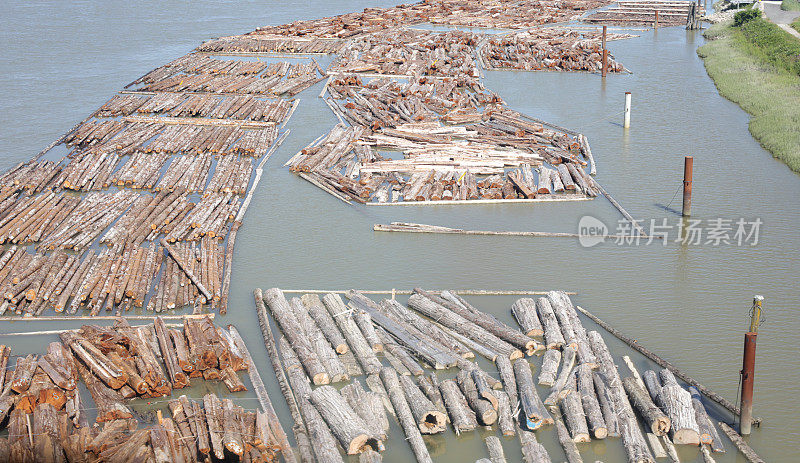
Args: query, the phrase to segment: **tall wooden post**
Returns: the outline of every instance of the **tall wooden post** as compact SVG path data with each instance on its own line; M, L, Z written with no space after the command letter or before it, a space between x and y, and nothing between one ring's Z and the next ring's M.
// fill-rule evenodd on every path
M601 74L603 78L607 76L608 60L608 55L606 47L607 26L604 25L602 31L602 70Z
M682 216L691 216L692 191L693 171L693 156L685 156L683 184L683 197Z
M657 10L655 10L655 14L654 29L656 29L658 28L659 20L659 11Z
M741 386L740 417L740 434L747 435L751 434L754 379L754 374L756 351L757 334L761 316L762 304L764 299L763 296L756 295L753 300L751 319L750 331L746 333L745 337L743 359L743 367L741 372L742 388Z
M624 118L623 127L628 129L630 126L631 100L631 92L625 92Z

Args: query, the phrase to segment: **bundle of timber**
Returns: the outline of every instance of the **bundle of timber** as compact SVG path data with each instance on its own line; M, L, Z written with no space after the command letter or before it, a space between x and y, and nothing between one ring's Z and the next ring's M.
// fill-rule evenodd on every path
M623 25L668 26L685 25L692 14L699 17L704 13L703 7L690 0L676 0L672 1L654 0L627 0L615 2L617 5L595 12L582 20L592 23L613 24Z
M629 463L655 463L644 434L661 449L660 437L669 448L674 444L705 445L701 452L725 451L697 390L686 391L668 370L644 372L643 381L628 357L623 357L634 375L623 380L609 350L599 332L586 330L570 297L564 291L549 291L536 298L524 297L513 303L511 311L521 331L480 310L453 291L427 291L416 287L404 305L393 298L377 302L356 291L345 291L346 303L338 293L304 295L289 299L279 288L253 291L259 320L274 368L296 424L303 423L309 432L298 436L309 440L309 456L320 461L342 461L341 453L379 461L389 427L387 412L398 419L418 462L432 461L421 435L445 432L451 426L456 435L496 424L503 436L519 435L525 461L551 461L544 448L536 442L535 433L555 432L571 462L581 461L576 444L619 437ZM477 353L495 365L500 378L495 378L470 359ZM455 379L440 379L435 372L456 367ZM327 383L352 381L338 391ZM274 320L282 336L275 338L270 320ZM356 377L364 375L368 393ZM643 432L633 410L640 415L645 428ZM540 371L535 379L531 366ZM546 395L539 396L540 388L546 388Z
M294 95L322 80L326 77L324 71L315 64L300 64L251 62L258 65L257 72L249 72L255 70L255 67L247 67L248 72L229 73L193 73L185 67L170 67L157 69L139 80L133 82L128 86L138 86L137 91L160 92L199 92L217 94L225 94ZM220 61L198 55L190 55L205 61ZM248 63L241 61L222 61L228 63Z
M140 78L128 84L125 88L142 83L153 83L173 76L180 73L189 74L205 74L242 76L258 74L268 67L268 63L258 61L226 60L212 58L207 56L190 53L151 71Z
M532 71L546 70L559 71L579 71L600 72L602 65L602 44L601 35L596 32L580 32L575 30L550 27L534 29L510 35L491 36L478 48L479 58L486 69L508 69ZM625 68L609 54L608 59L608 71L613 72L624 72ZM633 37L627 34L609 34L606 40L616 40Z
M97 110L96 117L114 117L131 114L148 101L150 97L147 95L118 95L120 94L114 96Z
M477 109L502 103L500 97L484 88L476 78L464 77L442 79L416 78L407 83L402 83L387 78L373 79L367 82L356 76L334 78L327 86L327 90L333 98L327 101L334 111L353 125L371 126L374 130L379 127L391 127L404 123L442 120L448 123L455 124L479 121L483 114Z
M4 201L15 193L21 191L31 195L37 194L47 188L54 186L54 179L58 176L62 169L59 163L51 161L32 161L25 163L21 163L0 176L0 201ZM5 202L0 202L1 206Z
M263 35L245 35L224 37L208 40L198 47L197 51L201 52L231 54L287 53L310 54L333 54L339 52L344 45L344 41L336 39L312 39Z
M170 155L165 153L150 153L136 152L131 155L125 163L112 174L108 181L110 184L138 189L153 189L161 175L162 170L170 158Z
M444 77L459 76L478 77L478 72L474 57L474 47L477 42L478 36L472 33L459 31L451 31L443 33L411 29L390 30L370 35L350 42L340 53L329 69L329 73L368 73L392 75L429 76Z
M517 0L500 2L493 0L445 0L440 3L442 12L430 17L430 22L437 24L495 29L525 29L546 24L567 22L577 20L587 11L609 4L610 0L565 1L551 0Z
M291 110L293 102L282 99L274 100L259 98L247 95L241 96L219 96L211 94L202 95L175 93L157 93L153 95L117 95L99 110L98 117L129 116L135 114L162 114L166 116L182 118L195 117L203 117L215 119L229 119L249 121L257 121L281 123L286 119Z
M164 124L146 123L131 123L119 120L97 121L99 122L89 121L82 124L69 136L63 141L69 146L74 146L78 149L69 156L74 157L82 154L82 150L91 146L91 152L104 153L113 153L120 156L131 154L142 147L145 143L164 129Z
M181 220L176 222L171 231L165 235L169 242L182 241L194 241L206 236L213 238L224 239L227 233L227 224L235 218L241 204L240 198L232 193L212 193L205 196Z
M305 172L304 177L328 190L358 202L388 202L495 199L534 199L541 194L553 199L566 194L577 194L593 197L598 196L594 183L583 170L584 162L577 155L588 151L588 143L582 135L575 136L526 121L519 114L509 111L486 112L486 121L462 126L442 126L438 122L404 123L375 132L359 126L347 128L339 124L325 136L305 148L286 163L293 172ZM402 159L389 159L378 154L378 150L402 151ZM550 166L542 164L546 160Z

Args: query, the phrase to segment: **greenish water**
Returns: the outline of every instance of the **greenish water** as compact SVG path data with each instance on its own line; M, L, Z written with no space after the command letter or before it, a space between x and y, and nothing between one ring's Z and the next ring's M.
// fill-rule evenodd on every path
M633 74L606 78L590 74L488 72L484 84L501 94L514 109L582 132L589 138L598 166L597 180L636 218L676 221L678 215L664 208L680 186L684 154L695 156L693 218L762 219L758 246L667 245L623 246L608 243L585 249L572 239L387 234L372 232L373 223L408 221L474 229L576 232L579 218L592 214L614 229L620 214L605 200L552 204L403 207L349 207L280 167L297 150L334 125L337 120L318 97L322 83L300 94L301 103L288 125L292 133L267 164L237 240L229 314L217 323L234 323L245 338L288 430L289 416L271 372L254 313L251 292L255 286L297 289L385 289L398 288L561 289L578 291L573 299L727 398L735 399L743 338L753 294L764 294L766 321L759 336L755 412L766 421L748 440L767 461L796 461L800 456L796 443L800 429L796 396L800 373L797 346L798 271L800 179L758 146L747 132L747 114L718 95L694 50L704 42L699 32L667 27L631 40L610 42L610 50ZM7 48L0 58L3 72L0 76L0 170L28 159L133 79L186 52L208 37L246 32L258 26L357 10L378 3L359 1L321 2L100 2L89 0L80 2L9 2L0 20L0 33ZM462 462L484 457L483 431L455 437L452 433L427 439L435 461ZM621 445L614 440L581 446L585 460L621 461ZM470 297L478 307L510 322L510 297ZM39 351L55 336L0 338L18 353ZM412 456L395 425L384 461L408 461ZM28 322L2 325L3 332L66 327L67 323ZM632 128L626 132L620 127L624 91L633 92ZM536 434L556 462L564 459L551 429ZM520 460L517 440L503 440L509 462ZM631 353L601 331L616 358ZM682 462L697 460L695 449L681 449ZM730 449L718 462L744 461ZM207 386L201 382L186 393L198 397ZM254 406L249 394L236 394L243 406ZM670 207L680 207L680 192ZM636 355L641 368L650 367Z

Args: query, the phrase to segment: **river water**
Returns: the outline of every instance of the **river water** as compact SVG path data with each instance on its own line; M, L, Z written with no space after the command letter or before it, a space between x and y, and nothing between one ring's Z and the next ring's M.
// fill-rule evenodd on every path
M800 271L800 212L795 203L800 196L800 178L765 152L747 131L748 116L735 105L719 96L695 51L704 42L700 33L671 28L638 32L641 37L609 43L610 50L633 74L600 78L597 74L488 72L483 82L503 97L515 110L584 132L590 141L598 166L597 180L636 218L678 224L683 156L694 155L694 216L706 227L713 218L762 222L757 243L680 245L676 228L669 229L667 244L621 245L609 242L586 249L573 239L373 233L372 224L405 221L474 229L577 232L581 216L596 216L614 233L621 215L605 200L550 204L401 207L349 207L280 167L291 155L337 122L318 96L322 83L300 94L301 103L288 125L293 132L268 162L237 241L229 315L217 322L235 324L246 340L287 429L289 417L266 358L254 312L251 291L255 286L291 289L389 289L393 288L562 289L579 292L574 300L730 400L736 397L743 337L753 294L765 295L765 320L760 332L756 373L755 413L765 420L748 441L768 461L798 461L800 424L796 395L800 372L797 275ZM256 27L392 4L372 1L289 2L100 2L94 0L70 2L7 2L0 20L0 36L5 47L0 78L0 169L4 170L33 155L139 75L189 51L206 38L248 32ZM481 431L456 438L452 433L428 440L436 462L472 461L485 455ZM582 446L585 460L621 461L622 455L617 441ZM511 297L470 297L473 304L510 322ZM52 336L0 337L18 353L41 352ZM413 458L394 424L384 461L406 461ZM0 326L2 332L60 328L68 323L33 322ZM551 429L536 434L556 462L564 457ZM632 128L621 128L623 93L633 92ZM615 356L630 354L642 369L653 367L601 331ZM509 462L521 459L516 439L503 441ZM743 461L730 446L727 455L715 457L721 462ZM680 449L682 462L698 459L695 449ZM242 406L253 406L252 395L239 394ZM204 385L193 387L187 394L202 394Z

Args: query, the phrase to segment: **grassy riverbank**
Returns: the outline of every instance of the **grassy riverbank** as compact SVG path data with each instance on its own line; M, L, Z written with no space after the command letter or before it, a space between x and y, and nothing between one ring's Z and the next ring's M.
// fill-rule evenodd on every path
M781 9L787 11L800 11L800 2L797 0L782 0L781 5Z
M766 21L758 19L736 28L731 22L716 24L704 33L709 42L697 50L699 55L703 58L707 72L714 81L721 95L739 105L752 116L749 125L750 134L766 149L796 172L800 172L800 79L798 63L792 56L796 47L800 48L800 42L786 32Z

